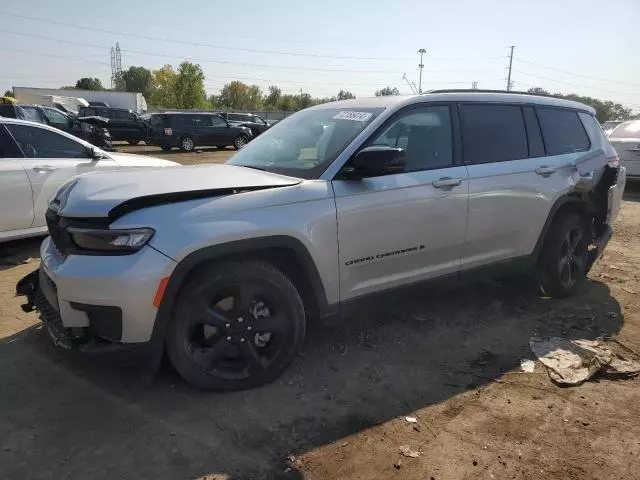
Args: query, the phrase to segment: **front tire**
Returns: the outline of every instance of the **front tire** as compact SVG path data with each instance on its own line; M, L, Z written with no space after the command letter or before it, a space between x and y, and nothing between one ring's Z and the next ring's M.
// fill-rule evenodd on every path
M233 145L236 150L240 150L240 149L244 148L249 141L249 138L245 135L240 134L242 135L240 135L234 139Z
M172 363L178 372L186 381L199 388L220 391L238 390L262 385L278 378L291 363L301 349L304 338L306 323L304 307L298 291L286 275L268 263L260 261L237 261L202 269L191 277L184 286L177 300L174 314L166 337L167 353Z
M576 213L571 213L555 219L545 240L538 269L539 288L544 295L559 298L566 298L575 292L581 285L585 278L588 258L589 230L583 216Z
M195 144L193 138L187 135L183 137L182 137L180 145L181 149L185 152L192 152L195 148Z

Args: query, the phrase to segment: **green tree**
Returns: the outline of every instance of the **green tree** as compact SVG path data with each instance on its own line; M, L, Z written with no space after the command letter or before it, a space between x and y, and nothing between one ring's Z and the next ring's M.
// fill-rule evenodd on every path
M146 98L153 86L153 76L151 71L143 67L131 66L121 74L122 76L124 91L131 92L141 92Z
M264 102L266 106L272 107L276 107L280 99L282 92L280 88L272 85L268 89L268 93L265 98Z
M532 87L527 90L528 93L540 95L550 95L550 93L544 89L540 87Z
M177 107L176 89L175 91L177 74L171 65L168 64L157 70L153 71L153 87L150 92L149 103L155 107L168 108Z
M338 100L355 99L356 97L351 92L343 90L340 90L336 98Z
M13 91L10 89L9 89L5 91L3 95L3 96L7 97L5 96L13 97Z
M206 94L204 86L204 79L205 77L200 65L185 61L180 64L177 75L175 79L175 95L178 107L186 109L203 108L207 106Z
M99 78L95 78L83 77L76 82L75 88L82 90L95 90L93 91L101 90L105 90Z
M400 93L397 87L393 87L393 88L387 86L375 92L375 96L384 96L399 95Z
M594 108L596 112L596 117L600 123L609 120L626 120L632 117L632 109L625 108L621 104L610 101L604 101L594 98L586 96L582 96L575 94L569 94L555 93L552 95L547 91L539 87L533 87L528 90L528 93L533 93L541 95L550 95L555 97L568 99L588 105Z
M224 85L218 97L218 104L225 107L238 110L258 110L262 108L263 96L261 89L255 85L250 86L240 81L233 81Z
M287 94L283 94L280 98L278 102L278 109L285 111L295 111L299 110L298 101L298 96Z

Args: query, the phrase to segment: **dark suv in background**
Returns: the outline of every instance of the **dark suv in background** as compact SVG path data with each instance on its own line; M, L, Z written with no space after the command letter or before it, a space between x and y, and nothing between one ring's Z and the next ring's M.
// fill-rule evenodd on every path
M137 113L130 110L119 108L95 106L90 106L86 107L80 107L78 117L92 117L97 116L109 119L109 131L113 140L122 141L126 141L132 145L138 144L141 140L145 139L147 135L145 122L140 119Z
M273 123L268 122L258 115L247 113L219 112L218 115L219 115L231 124L240 125L250 128L254 137L256 137L268 129Z
M55 108L46 106L26 104L0 104L0 116L25 120L48 125L71 134L105 150L112 150L112 141L109 130L107 128L109 125L108 120L100 117L75 117Z
M211 113L199 113L167 112L150 114L148 122L149 133L148 140L151 144L160 146L163 150L168 151L174 147L178 147L187 152L193 151L197 146L207 146L226 147L231 145L237 150L243 148L253 137L251 129L247 127L232 124L219 115Z

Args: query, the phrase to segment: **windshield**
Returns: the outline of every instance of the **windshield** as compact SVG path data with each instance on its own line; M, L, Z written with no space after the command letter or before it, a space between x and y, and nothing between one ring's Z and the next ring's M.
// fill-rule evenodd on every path
M610 135L610 139L621 138L640 138L640 120L637 120L624 123L615 129Z
M250 143L227 162L228 164L257 168L277 173L308 179L318 178L344 148L382 112L383 108L362 108L356 109L340 108L314 109L301 111L278 123Z

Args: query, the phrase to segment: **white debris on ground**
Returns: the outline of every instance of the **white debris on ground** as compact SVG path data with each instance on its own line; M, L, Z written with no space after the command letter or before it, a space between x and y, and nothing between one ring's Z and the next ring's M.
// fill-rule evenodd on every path
M522 359L521 362L520 366L522 371L528 373L533 373L535 370L535 362L534 360L526 359Z
M415 458L419 457L421 454L421 452L412 448L412 447L408 445L404 445L400 447L399 448L400 453L406 457Z
M531 350L546 368L550 378L556 383L570 385L578 385L589 379L598 372L604 375L622 377L640 374L640 362L638 356L616 342L607 342L596 340L570 340L566 338L554 337L547 339L532 337L529 342Z
M410 416L406 416L405 419L408 423L417 423L417 418L415 417Z

